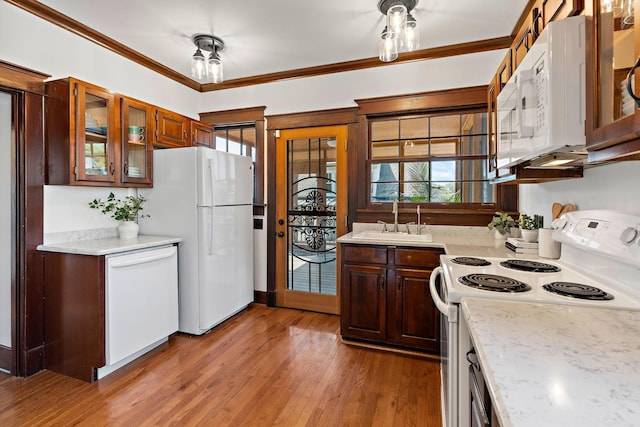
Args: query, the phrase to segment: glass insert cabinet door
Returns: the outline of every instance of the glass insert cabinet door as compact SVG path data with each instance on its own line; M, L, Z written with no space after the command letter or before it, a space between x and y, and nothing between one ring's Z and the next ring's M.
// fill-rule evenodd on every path
M76 180L115 182L116 165L113 139L114 96L108 92L90 88L77 84L76 89L77 96L76 105Z
M147 183L151 183L151 162L153 145L151 140L154 125L150 122L152 118L152 112L146 104L123 98L122 103L122 182Z
M635 15L639 13L636 9L639 2L635 0L600 0L597 4L597 51L599 83L597 87L598 91L598 108L597 127L605 126L635 113L636 104L631 95L639 92L635 85L636 79L634 75L627 85L627 76L636 63L640 52L636 41L638 37L635 25ZM636 70L635 75L640 74Z

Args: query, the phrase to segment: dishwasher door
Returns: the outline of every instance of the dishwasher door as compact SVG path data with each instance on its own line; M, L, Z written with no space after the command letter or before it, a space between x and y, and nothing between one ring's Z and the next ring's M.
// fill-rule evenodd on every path
M106 364L112 365L177 331L178 327L178 289L177 248L172 246L110 256L106 256L106 305L105 310Z

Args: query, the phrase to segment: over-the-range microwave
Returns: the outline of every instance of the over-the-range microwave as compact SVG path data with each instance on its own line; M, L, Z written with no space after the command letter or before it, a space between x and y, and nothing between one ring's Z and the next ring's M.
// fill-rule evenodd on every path
M585 16L576 16L550 23L541 33L498 96L497 101L498 125L498 139L497 164L498 168L504 168L556 152L584 152L585 146L586 85L585 54Z

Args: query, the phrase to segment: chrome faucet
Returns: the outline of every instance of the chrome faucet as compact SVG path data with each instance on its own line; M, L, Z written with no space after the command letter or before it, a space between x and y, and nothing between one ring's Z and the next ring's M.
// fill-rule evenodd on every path
M383 233L387 232L388 231L387 229L387 225L384 221L378 220L377 222L378 224L382 224L383 225L382 232Z
M393 208L392 212L394 215L394 221L393 232L397 233L399 231L398 228L398 200L396 199L394 199L393 204Z

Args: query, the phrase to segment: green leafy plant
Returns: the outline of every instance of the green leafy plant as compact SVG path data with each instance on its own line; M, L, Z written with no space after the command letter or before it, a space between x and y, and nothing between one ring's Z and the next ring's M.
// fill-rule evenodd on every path
M523 230L533 230L538 228L538 225L535 219L531 217L526 214L520 214L520 216L518 220L519 227Z
M104 202L100 199L95 199L89 203L89 208L98 209L105 215L109 215L114 219L120 221L134 221L138 218L149 217L149 215L139 213L143 210L142 206L146 200L143 196L128 196L123 200L116 198L112 191Z
M504 235L509 232L511 227L515 227L516 223L514 219L509 215L503 212L495 212L491 222L486 226L491 230L497 230L500 234Z

